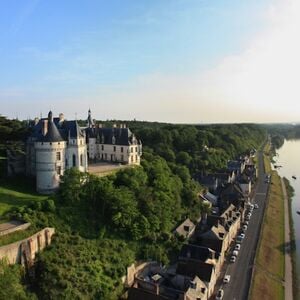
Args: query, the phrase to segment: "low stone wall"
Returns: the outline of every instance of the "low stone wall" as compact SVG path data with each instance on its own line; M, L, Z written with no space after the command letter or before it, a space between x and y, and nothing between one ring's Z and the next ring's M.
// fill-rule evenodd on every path
M42 250L46 247L51 244L52 237L55 232L55 228L46 228L42 230L26 239L7 245L0 247L0 259L6 258L9 264L14 264L31 265L35 259L36 253Z
M24 230L25 230L32 224L28 223L24 223L20 225L16 225L12 224L11 226L8 226L8 228L4 230L0 231L0 236L3 236L17 231Z

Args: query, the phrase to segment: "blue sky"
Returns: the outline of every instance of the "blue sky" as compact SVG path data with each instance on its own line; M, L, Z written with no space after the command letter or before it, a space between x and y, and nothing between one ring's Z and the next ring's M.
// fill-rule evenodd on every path
M85 118L88 107L92 109L95 118L139 119L184 122L252 121L245 114L245 119L228 119L224 107L232 107L232 99L240 96L242 102L244 94L235 93L232 98L222 90L225 83L219 84L220 68L232 57L239 59L248 52L264 32L271 35L272 21L268 14L273 9L278 15L280 1L264 0L125 0L93 1L0 0L0 92L1 114L23 118L44 114L51 108L56 114L63 110L69 118L73 118L76 113L79 118ZM209 93L203 83L207 78L211 81L206 85L217 91L217 95ZM213 101L220 104L220 110L217 114L209 105ZM250 114L253 121L263 121L254 111ZM199 110L199 116L190 112ZM223 78L228 77L225 71ZM228 68L236 69L235 65ZM205 111L205 117L200 114ZM199 78L192 84L195 78Z

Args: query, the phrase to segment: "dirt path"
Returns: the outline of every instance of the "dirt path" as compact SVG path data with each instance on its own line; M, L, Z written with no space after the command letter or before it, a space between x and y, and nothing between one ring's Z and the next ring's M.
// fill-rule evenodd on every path
M283 180L281 177L281 181L284 198L285 221L285 299L288 300L293 299L293 290L292 279L293 281L292 274L292 266L291 257L290 252L291 254L290 237L289 206L288 199L286 191L286 188Z

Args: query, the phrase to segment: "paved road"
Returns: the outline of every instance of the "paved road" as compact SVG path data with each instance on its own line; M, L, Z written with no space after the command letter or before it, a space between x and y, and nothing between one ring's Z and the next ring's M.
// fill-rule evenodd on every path
M253 210L252 216L249 222L248 228L238 256L236 262L228 265L226 272L226 274L231 275L230 283L221 287L224 289L224 300L242 300L247 299L250 286L251 276L255 253L263 217L263 213L265 208L268 185L265 181L266 175L264 172L263 161L263 157L261 152L258 152L259 171L257 189L252 200L252 203L258 203L259 208Z

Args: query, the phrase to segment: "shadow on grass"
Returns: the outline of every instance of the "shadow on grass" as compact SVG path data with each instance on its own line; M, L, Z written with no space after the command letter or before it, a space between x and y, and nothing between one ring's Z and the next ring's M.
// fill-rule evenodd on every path
M32 201L36 201L48 199L48 196L40 195L35 191L35 183L33 179L25 177L15 177L11 178L0 179L0 215L9 211L15 207L28 205Z

